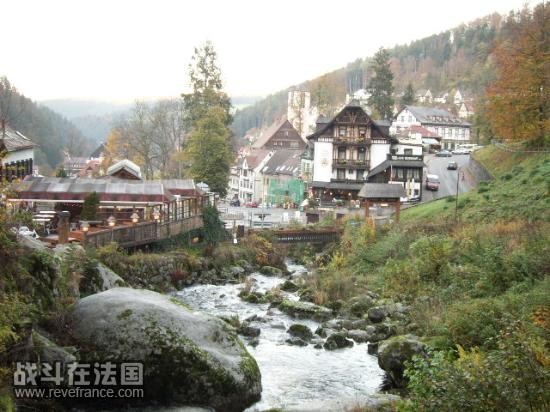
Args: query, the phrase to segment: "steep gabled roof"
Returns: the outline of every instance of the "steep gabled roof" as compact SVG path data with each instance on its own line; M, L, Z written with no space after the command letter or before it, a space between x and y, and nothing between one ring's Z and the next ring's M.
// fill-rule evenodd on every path
M108 175L112 175L123 169L137 178L141 179L141 172L140 167L133 162L127 159L123 159L108 168L106 174Z
M90 158L98 158L105 152L106 148L106 144L107 143L103 142L91 153Z
M12 129L6 126L5 135L2 140L2 133L0 130L0 149L2 144L8 152L12 152L20 150L32 148L38 146L28 138L19 132Z
M269 149L253 149L250 153L250 154L246 156L246 161L249 169L254 169L269 155L270 151Z
M364 114L370 121L371 126L379 132L380 134L389 139L390 138L384 127L378 124L370 118L370 117L357 102L356 100L353 100L348 104L329 121L324 124L320 124L318 129L313 133L306 138L309 140L316 137L321 135L331 127L334 125L335 119L348 109L359 110L363 112Z
M259 138L252 144L252 148L258 149L263 147L275 134L280 129L288 122L288 124L291 128L295 130L293 125L290 123L285 115L281 117L281 118L277 120L263 132ZM300 134L296 131L297 136L302 140L304 140L298 135Z

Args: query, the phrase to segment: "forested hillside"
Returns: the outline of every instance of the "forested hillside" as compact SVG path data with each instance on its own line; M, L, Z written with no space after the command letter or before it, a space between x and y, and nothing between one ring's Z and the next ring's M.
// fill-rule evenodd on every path
M39 168L40 173L48 174L62 162L64 150L68 150L72 155L79 155L88 154L93 148L93 144L69 121L49 108L39 105L21 94L11 85L7 79L1 78L2 84L0 88L0 101L6 112L1 114L8 126L21 132L38 145L35 151L35 163Z
M389 49L396 93L401 93L410 81L415 90L428 89L435 95L458 88L468 96L475 98L484 93L485 88L494 77L494 70L491 57L495 45L501 40L510 38L514 35L510 27L520 14L511 12L507 17L495 14L478 19L472 22L426 38L414 41L407 45L399 45ZM370 66L371 57L360 58L343 68L297 85L269 96L253 105L237 112L234 117L233 130L239 136L243 136L250 128L266 126L286 111L286 94L288 90L297 88L310 91L312 95L312 104L320 107L320 111L326 114L332 114L345 100L346 93L351 93L366 86L371 75Z

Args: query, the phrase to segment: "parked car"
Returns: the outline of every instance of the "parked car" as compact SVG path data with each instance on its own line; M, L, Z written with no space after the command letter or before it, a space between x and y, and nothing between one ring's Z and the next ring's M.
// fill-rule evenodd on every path
M253 201L252 202L248 202L244 205L247 207L252 208L257 208L259 204L258 203L258 202Z
M426 181L425 186L427 190L432 190L437 191L439 187L440 182L439 175L429 174L426 177Z
M235 198L230 201L230 206L234 206L239 207L240 205L240 200L237 198Z
M17 234L24 236L28 236L36 238L40 238L35 230L31 230L26 226L22 226L18 229L12 228L12 231Z
M434 155L437 157L452 157L452 153L446 150L441 150Z
M458 165L457 162L453 161L452 161L448 163L447 168L449 170L456 170L458 169Z
M469 149L461 148L457 148L452 151L452 154L461 155L466 155L470 154L470 150Z

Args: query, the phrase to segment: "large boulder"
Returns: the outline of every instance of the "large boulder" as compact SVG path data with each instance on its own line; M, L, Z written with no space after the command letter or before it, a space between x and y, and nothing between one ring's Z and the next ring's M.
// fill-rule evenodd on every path
M405 368L404 363L411 360L414 355L424 355L426 349L424 344L418 340L418 337L411 335L402 335L393 337L380 343L378 350L378 364L388 375L392 382L394 387L399 388L405 388L406 382L403 373Z
M147 399L157 401L208 406L217 410L241 411L259 399L261 392L261 378L257 364L244 347L232 327L221 319L207 315L189 311L175 299L150 291L125 288L116 288L86 297L78 302L71 313L72 333L81 348L81 361L124 361L143 362L144 389Z

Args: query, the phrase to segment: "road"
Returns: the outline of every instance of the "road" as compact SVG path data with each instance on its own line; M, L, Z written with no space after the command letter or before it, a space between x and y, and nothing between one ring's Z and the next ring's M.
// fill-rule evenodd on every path
M262 226L262 220L260 214L266 214L263 223L265 227L269 227L283 223L288 223L289 218L290 219L296 220L296 215L297 209L269 208L250 208L242 206L238 207L229 206L228 202L221 202L219 208L222 213L221 218L227 223L226 227L230 228L234 225L244 225L249 228L252 220L252 226L258 228ZM301 212L298 220L303 224L306 220L305 213Z
M450 195L456 194L457 180L460 173L459 190L459 194L469 191L475 186L475 182L465 166L468 165L469 155L454 155L451 157L436 157L433 155L428 155L424 157L427 166L425 170L425 174L437 174L440 178L440 186L438 191L430 191L423 188L423 197L422 201L428 201ZM450 161L456 161L458 165L458 170L447 170L447 166Z

